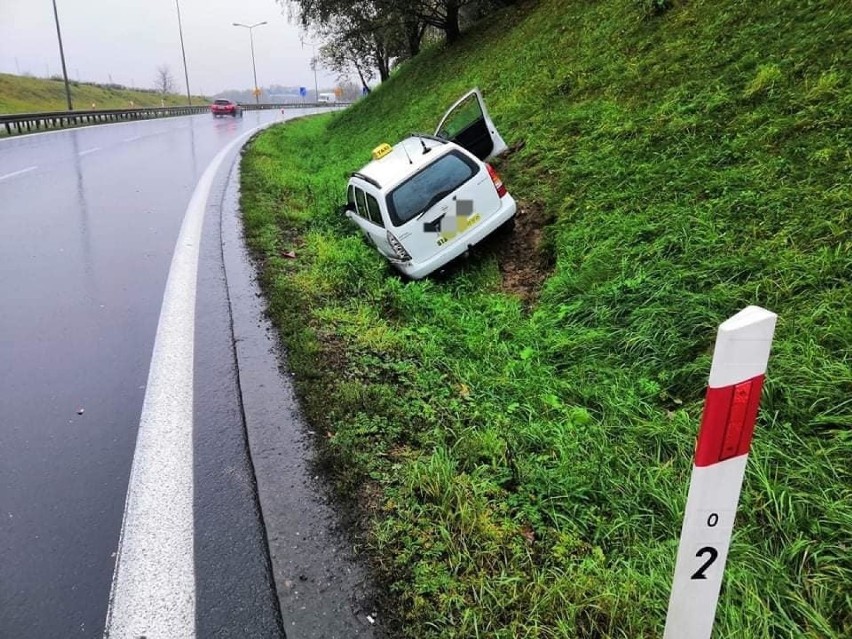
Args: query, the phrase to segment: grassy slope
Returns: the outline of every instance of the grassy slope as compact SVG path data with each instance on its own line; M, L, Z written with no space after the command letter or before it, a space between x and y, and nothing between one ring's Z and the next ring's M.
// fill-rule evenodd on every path
M0 74L0 113L5 114L50 111L63 111L67 109L64 85L63 81L18 76L9 74ZM76 109L90 109L93 102L99 108L104 109L129 107L132 100L136 107L152 107L162 105L158 94L139 91L110 89L76 82L72 82L71 93L73 103ZM167 106L186 105L186 95L167 95L165 101ZM205 104L206 98L193 96L193 101L198 100L197 104Z
M505 12L452 48L426 51L363 101L337 117L308 120L267 131L254 142L243 163L243 205L249 242L263 257L263 280L306 405L335 477L371 513L367 542L390 589L407 637L660 637L715 325L753 302L780 313L776 341L717 618L717 638L840 637L852 633L850 610L852 503L850 258L852 10L833 2L695 0L650 19L632 2L543 2ZM482 88L496 122L508 143L526 143L502 164L503 177L514 195L553 214L545 239L556 265L533 309L502 290L496 258L485 250L447 281L402 283L332 210L342 200L346 175L367 161L370 148L414 130L430 130L446 106L473 84ZM295 247L297 260L281 257Z

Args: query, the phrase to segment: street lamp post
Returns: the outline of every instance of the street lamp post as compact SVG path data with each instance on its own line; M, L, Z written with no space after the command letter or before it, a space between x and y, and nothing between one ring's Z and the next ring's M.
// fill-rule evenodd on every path
M181 17L179 4L179 0L175 0L176 5L179 30L180 41L182 53L183 63L185 74L186 88L188 101L188 105L191 106L191 97L186 59L182 29Z
M253 41L253 29L268 23L264 21L251 25L247 25L239 23L233 23L233 26L246 28L249 30L250 36L252 60L254 83L254 93L256 101L256 104L259 104L259 98L260 92L258 88L256 71Z
M66 96L68 111L73 110L72 102L65 61L64 51L62 41L58 15L56 0L53 0L53 7L60 53L63 75Z
M317 68L316 47L316 43L301 41L303 49L305 44L312 46L312 64L311 64L314 75L315 83L315 102L319 102L319 98L317 77L316 66Z

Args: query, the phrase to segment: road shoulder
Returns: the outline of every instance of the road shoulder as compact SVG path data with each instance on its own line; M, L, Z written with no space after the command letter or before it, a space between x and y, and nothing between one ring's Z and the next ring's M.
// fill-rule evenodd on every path
M235 167L222 203L222 239L243 405L250 448L256 476L258 494L266 527L275 582L288 639L370 637L379 636L367 572L363 562L359 561L312 465L314 454L309 431L301 413L278 340L268 320L253 266L244 245L238 203L238 167Z

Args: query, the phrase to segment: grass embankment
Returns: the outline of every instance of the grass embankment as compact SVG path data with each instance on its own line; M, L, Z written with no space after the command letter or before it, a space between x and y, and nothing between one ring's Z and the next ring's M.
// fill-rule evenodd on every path
M657 637L661 634L715 329L722 320L751 303L780 314L774 349L717 617L716 638L848 637L852 631L850 612L852 501L850 218L852 159L852 11L841 3L691 1L654 17L633 2L568 3L552 0L500 12L454 47L429 50L405 66L367 99L337 116L306 120L273 129L258 137L243 159L242 201L249 243L259 254L272 316L281 330L304 403L338 485L368 510L367 545L388 584L405 637ZM498 127L515 150L499 167L511 192L524 202L516 236L548 223L531 263L549 274L536 296L514 286L512 274L525 267L506 245L483 249L447 279L406 284L393 275L334 210L343 199L346 175L366 162L374 145L434 126L447 105L474 84L482 88Z
M8 74L0 74L0 114L8 114L67 110L64 84L62 80L45 79L19 76ZM130 108L131 100L136 108L161 106L161 95L157 93L130 89L118 89L84 82L70 81L73 107L78 110L87 110L92 108L92 103L98 109ZM186 104L186 95L167 94L164 98L166 106L182 106ZM200 96L193 96L193 104L205 104L207 99Z

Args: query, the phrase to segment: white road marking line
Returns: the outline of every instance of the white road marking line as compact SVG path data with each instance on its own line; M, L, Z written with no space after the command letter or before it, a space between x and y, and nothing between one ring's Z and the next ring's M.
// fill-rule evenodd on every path
M230 153L250 136L274 122L254 128L237 138L217 154L198 182L186 211L171 263L157 330L131 472L113 580L104 636L113 639L136 639L141 636L188 639L195 637L195 604L193 486L193 384L195 305L198 261L204 216L211 188L218 170Z
M86 155L100 150L102 148L100 147L93 147L93 148L82 151L77 154L82 157Z
M0 181L14 177L37 169L37 166L32 166L0 176Z
M143 137L142 135L138 135L132 137L123 139L123 142L132 142L139 139Z

